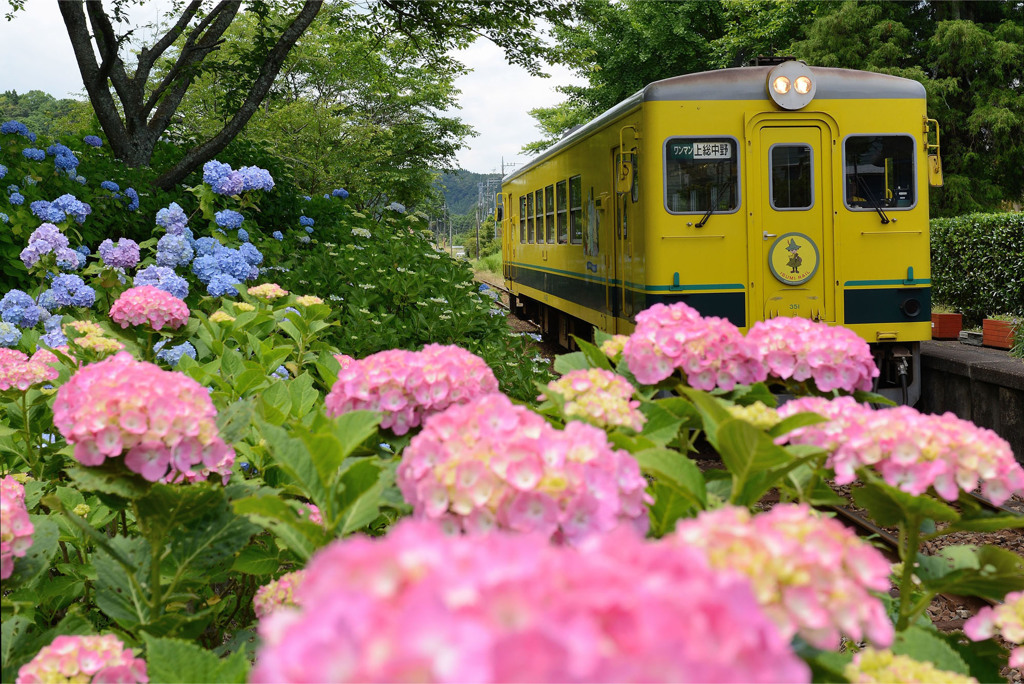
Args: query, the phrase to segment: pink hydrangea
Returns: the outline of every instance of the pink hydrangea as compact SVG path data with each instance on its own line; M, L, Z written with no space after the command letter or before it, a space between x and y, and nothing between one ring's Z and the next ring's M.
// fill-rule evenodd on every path
M56 637L51 644L41 649L33 659L19 669L16 684L42 684L46 682L71 681L78 682L98 682L122 684L145 684L149 681L145 660L134 657L134 651L125 648L123 643L113 633L100 636L70 636L64 635Z
M133 325L147 324L158 331L165 327L176 329L186 324L189 317L189 310L184 301L151 285L143 285L128 289L116 300L110 310L111 319L123 328Z
M877 470L887 483L913 495L920 495L932 487L944 500L955 501L961 490L969 492L980 486L984 495L999 505L1015 493L1024 493L1024 469L1018 464L1008 443L991 430L979 427L950 413L939 415L923 414L907 406L874 410L846 396L832 400L810 397L787 402L778 413L784 418L799 412L816 412L827 418L827 422L796 429L780 439L797 444L811 444L831 451L827 466L835 470L837 484L847 484L856 480L856 468L870 466Z
M561 396L564 401L563 414L569 419L579 419L603 427L627 427L637 431L641 430L646 418L638 409L640 402L633 400L634 388L625 378L607 370L596 368L571 371L561 378L548 384L548 392ZM537 399L544 400L546 396L542 395Z
M636 315L637 326L623 347L623 357L637 380L644 384L655 384L671 376L675 369L680 369L690 387L702 390L722 389L731 390L738 384L748 384L764 380L767 376L758 347L743 337L736 326L724 319L713 317L703 317L694 309L680 302L671 305L657 304Z
M0 348L0 391L14 388L21 391L25 391L34 385L55 380L60 375L55 366L58 362L57 357L49 351L44 349L39 349L30 357L18 350L6 348Z
M624 530L590 540L581 548L547 545L543 536L500 533L481 536L449 536L427 521L405 520L381 538L353 537L326 547L310 561L302 584L294 591L298 608L277 610L259 622L262 645L250 678L255 682L356 681L495 682L528 681L807 682L808 669L756 603L745 578L709 568L699 551L648 541Z
M849 392L871 390L873 378L878 377L879 373L867 342L849 329L796 317L781 317L755 323L747 333L746 339L757 345L770 375L782 379L792 379L799 382L811 379L821 392L830 392L837 389Z
M253 600L253 606L256 617L261 618L283 607L295 605L294 594L296 587L301 584L305 574L305 570L298 570L284 575L257 590Z
M105 360L82 367L58 390L53 409L55 425L68 442L74 445L74 457L83 465L94 466L123 454L125 466L150 481L175 482L205 480L213 473L221 475L225 483L229 479L235 451L220 439L215 421L216 411L206 389L182 373L164 370L153 364L136 361L125 351Z
M29 518L25 501L24 486L9 475L0 480L0 579L7 579L13 572L15 558L25 556L33 541L32 536L34 527Z
M997 635L1016 646L1010 654L1009 667L1024 668L1024 591L1008 594L1002 603L993 607L984 607L974 616L964 623L964 632L969 638L975 641L985 640Z
M839 648L841 632L859 641L866 637L876 644L887 647L893 640L893 629L881 600L871 593L889 591L890 564L880 552L858 538L854 532L834 519L820 517L807 505L779 504L767 512L753 516L746 508L728 507L700 514L697 519L681 520L677 525L675 541L689 547L703 549L711 566L723 570L737 571L750 578L757 600L776 623L786 639L798 634L815 647L829 650Z
M498 383L492 371L481 358L457 346L428 344L420 353L396 349L380 352L354 362L343 362L338 378L325 401L328 416L335 416L354 410L376 410L385 413L381 425L399 436L420 425L425 417L478 396L498 391Z
M537 414L495 393L452 408L428 418L422 432L411 440L397 469L397 484L418 518L446 519L467 532L486 531L496 527L522 532L537 532L556 541L574 544L589 536L626 524L646 533L649 521L645 503L650 501L638 464L627 452L614 449L603 430L573 420L560 432Z

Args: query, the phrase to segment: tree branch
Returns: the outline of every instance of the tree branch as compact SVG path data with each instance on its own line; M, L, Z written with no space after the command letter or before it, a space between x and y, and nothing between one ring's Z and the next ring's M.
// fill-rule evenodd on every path
M158 58L175 42L201 7L202 0L195 0L183 11L182 15L173 27L151 48L143 47L139 52L138 65L135 76L135 80L144 84L148 81L150 71Z

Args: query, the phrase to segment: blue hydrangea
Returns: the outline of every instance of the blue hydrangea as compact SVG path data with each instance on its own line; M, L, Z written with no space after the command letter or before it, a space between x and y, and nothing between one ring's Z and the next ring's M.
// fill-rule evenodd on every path
M196 350L194 346L188 342L183 343L168 349L163 348L166 344L167 340L162 340L154 346L154 351L158 352L155 357L173 367L177 366L182 356L188 356L194 360L196 357Z
M188 218L183 209L177 203L172 202L169 206L158 211L156 217L156 223L165 228L167 233L172 234L181 234L184 230L187 224Z
M271 377L277 377L285 380L290 379L291 376L286 367L281 365L271 373Z
M0 212L0 223L4 223L5 224L9 222L9 217L6 213Z
M299 222L301 226L308 226L310 227L315 225L314 219L308 217L304 216L300 216Z
M208 184L215 193L227 196L233 196L243 191L244 179L241 172L232 170L230 165L219 162L214 159L204 164L203 181Z
M21 339L22 335L21 331L14 325L4 321L0 321L0 346L5 347L12 348L17 346Z
M130 201L127 209L130 211L136 211L139 207L139 196L137 192L134 188L129 187L125 190L125 194Z
M332 190L331 195L338 198L345 199L349 196L348 191L342 188ZM325 194L325 198L327 197Z
M23 156L30 160L37 161L43 161L46 156L45 151L40 149L34 148L26 148L22 150Z
M303 198L303 200L308 202L311 201L312 198L310 196L306 195L304 195Z
M323 196L324 199L330 199L331 197L331 195L325 193Z
M106 180L100 183L101 188L105 189L111 192L119 192L120 188L118 184L112 181Z
M213 255L219 271L228 274L241 281L250 279L256 275L253 268L240 250L224 248L222 248Z
M35 140L35 136L28 129L26 125L15 120L10 120L0 125L0 134L16 134L28 137L33 141Z
M221 243L216 239L211 237L203 237L196 239L193 247L196 253L197 257L208 256L213 254L222 247Z
M273 231L272 236L275 239L279 241L283 240L283 233L280 231Z
M51 207L55 207L74 218L76 222L80 224L84 222L87 216L91 214L92 210L90 205L77 199L74 195L69 194L65 194L50 202Z
M244 220L244 216L240 213L234 210L227 209L215 213L215 222L220 226L224 228L234 230L239 228Z
M159 266L174 268L187 265L193 260L194 252L188 241L184 235L166 234L158 240L156 260Z
M269 172L259 167L251 166L246 166L238 170L242 177L243 184L242 191L257 190L261 190L268 191L272 190L275 184Z
M63 222L66 218L65 212L51 203L44 200L38 200L30 203L30 209L34 215L44 222L53 223L58 223Z
M91 249L86 245L82 245L74 249L79 253L83 259L87 258L91 253Z
M62 274L55 277L51 283L51 287L42 293L37 300L37 305L50 310L69 306L84 307L91 307L95 302L95 292L91 287L87 286L79 276L72 274Z
M68 154L60 154L55 157L55 166L59 169L67 172L72 175L79 165L79 161L75 155L69 152Z
M72 150L66 146L60 143L55 143L51 145L46 149L47 155L52 156L58 156L64 154L72 154Z
M245 243L240 246L238 250L249 264L256 266L262 263L264 257L260 251L255 246L250 243Z
M406 206L398 202L392 202L387 208L400 213L404 213L406 210Z
M304 244L308 244L312 241L308 235L303 235L298 238L298 239L300 243Z
M237 236L238 240L244 243L249 243L249 236L248 232L244 229L239 228L237 232Z
M308 234L312 234L314 232L314 228L308 226L304 228L306 229L305 230Z
M0 319L7 322L23 328L32 328L43 318L48 317L48 312L38 306L31 296L19 289L12 289L6 293L0 301Z
M33 176L26 174L23 178L23 183L29 186L34 186L38 184L38 182Z
M52 315L44 321L44 327L46 332L39 340L38 347L56 348L68 345L68 341L62 330L62 323L63 317L60 315Z
M188 282L182 277L177 275L171 268L160 266L149 266L137 272L134 281L134 286L150 285L155 287L183 300L188 296L189 290Z
M18 185L12 184L11 184L7 186L7 190L8 194L19 192L20 189Z
M210 281L207 287L208 294L212 296L228 296L232 297L237 296L238 291L234 286L240 283L238 279L229 274L223 273L217 273Z
M138 243L128 238L120 238L117 244L108 238L99 245L98 251L105 265L111 267L129 269L134 268L138 263L140 256L140 249Z
M84 176L78 175L74 177L75 182L76 182L80 185L86 185L87 180Z
M19 206L23 204L25 200L24 196L17 192L13 192L9 197L10 203L15 206Z
M3 179L7 174L8 170L6 166L2 164L0 164L0 179Z
M97 148L102 147L103 142L98 136L92 135L88 135L83 138L84 142L89 145Z

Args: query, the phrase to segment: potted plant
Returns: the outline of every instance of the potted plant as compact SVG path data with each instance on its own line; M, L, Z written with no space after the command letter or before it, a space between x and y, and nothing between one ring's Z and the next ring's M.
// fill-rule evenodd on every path
M982 323L983 339L983 345L996 348L1010 350L1014 345L1014 328L1020 325L1021 317L1016 315L1002 314L995 314L984 319Z
M936 305L931 309L932 332L932 339L937 340L955 340L959 338L959 334L962 328L962 314L945 305Z

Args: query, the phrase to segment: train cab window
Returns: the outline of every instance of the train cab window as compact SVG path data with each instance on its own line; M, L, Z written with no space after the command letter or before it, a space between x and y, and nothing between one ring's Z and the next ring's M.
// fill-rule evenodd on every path
M555 223L554 200L554 185L549 185L545 190L545 204L546 226L546 242L550 244L555 243Z
M769 149L771 207L777 210L801 210L811 208L814 203L813 170L813 153L810 146L802 144L776 144Z
M569 179L569 210L570 244L582 244L583 238L582 181L580 176L574 176Z
M567 182L563 180L556 184L557 238L558 244L566 244L568 241L568 218L567 195Z
M527 215L526 208L527 196L520 196L519 201L520 233L520 243L527 243L527 232L526 227Z
M666 208L672 213L732 212L737 210L739 202L738 158L738 144L734 138L671 138L665 142L665 170Z
M526 196L526 212L527 238L526 242L531 244L535 242L534 235L534 215L533 194L531 193Z
M543 190L539 189L535 193L536 234L536 243L541 244L545 243L544 224L544 215Z
M907 135L851 135L844 141L844 194L846 206L854 210L872 211L879 207L889 209L911 208L916 204L915 187L915 150L914 139Z

